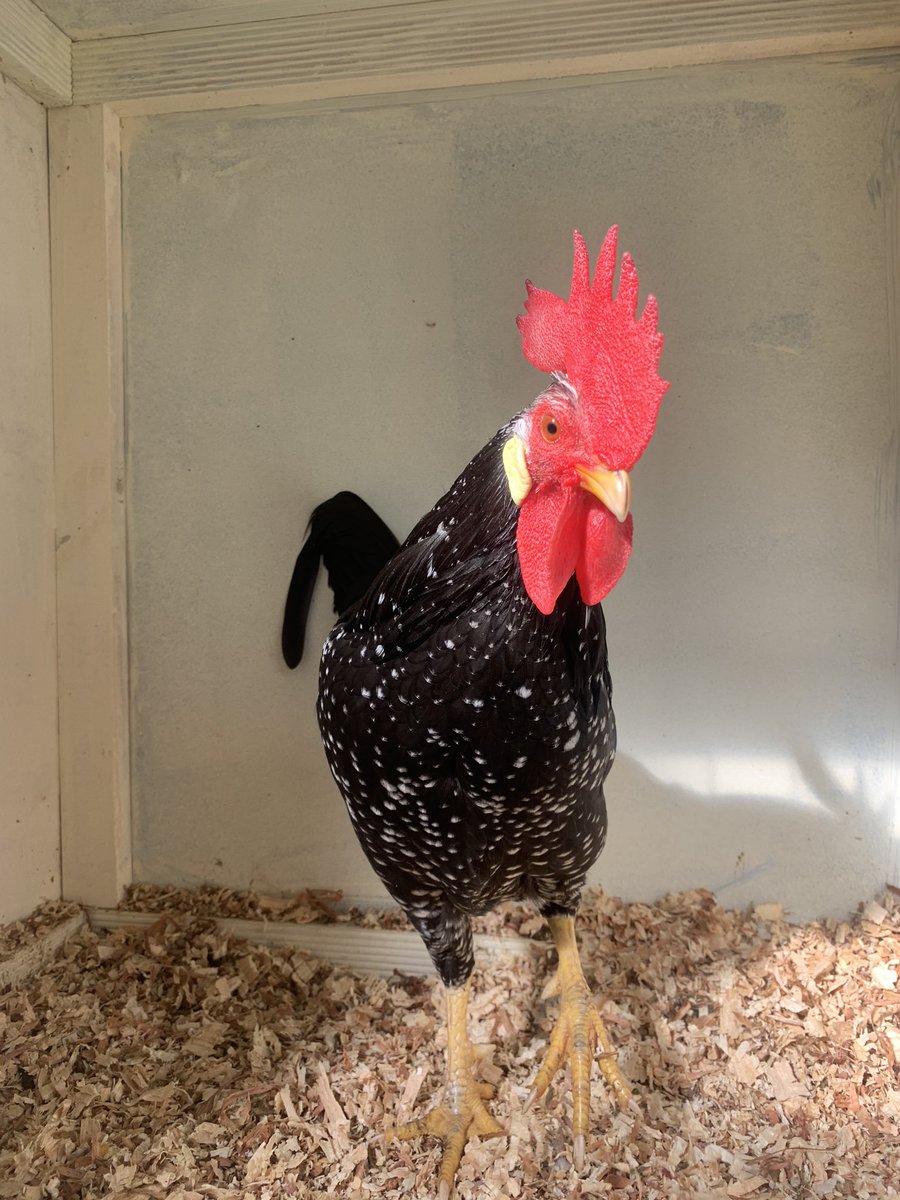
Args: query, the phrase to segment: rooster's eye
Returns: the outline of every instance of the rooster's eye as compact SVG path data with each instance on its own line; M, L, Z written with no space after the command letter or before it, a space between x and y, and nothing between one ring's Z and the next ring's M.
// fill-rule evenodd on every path
M556 440L560 434L560 427L558 422L554 416L550 415L546 415L542 420L541 425L541 431L545 440L552 442Z

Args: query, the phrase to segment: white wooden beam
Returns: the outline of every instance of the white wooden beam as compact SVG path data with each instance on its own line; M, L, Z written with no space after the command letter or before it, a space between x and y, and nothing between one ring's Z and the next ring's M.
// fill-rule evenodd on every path
M348 923L297 924L286 922L267 922L229 918L216 918L217 929L228 935L238 937L252 944L293 947L325 962L347 966L356 971L387 977L397 972L409 975L431 976L435 969L419 935L411 930L370 929ZM551 944L517 936L501 937L477 934L473 940L478 958L494 958L508 954L522 956L549 951ZM93 928L106 930L150 928L166 914L113 909L91 909L87 915Z
M73 82L75 103L133 104L138 112L301 101L440 88L542 80L791 55L896 47L900 38L900 7L877 0L834 0L826 6L812 0L729 0L711 5L705 0L595 0L555 0L420 0L410 3L325 12L306 12L280 18L208 25L81 41L73 45ZM235 10L225 5L217 13L223 22L235 16Z
M63 897L90 904L114 904L131 877L126 588L120 166L119 118L105 107L76 107L49 112L49 131L54 408L57 502L57 577L60 710L59 715L62 858Z
M48 19L32 0L0 0L0 73L8 77L35 99L48 106L71 104L72 95L71 40Z
M0 991L8 987L19 987L55 958L65 943L77 934L87 921L87 915L83 912L78 912L60 924L51 926L48 931L38 934L34 940L27 941L7 958L0 960Z

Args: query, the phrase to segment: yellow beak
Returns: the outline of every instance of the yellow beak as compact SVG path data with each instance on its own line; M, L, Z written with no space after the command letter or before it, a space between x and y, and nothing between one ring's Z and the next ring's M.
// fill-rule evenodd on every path
M615 515L619 522L623 522L629 513L631 498L631 487L629 474L624 470L610 471L601 466L592 468L577 466L576 470L580 478L580 486L594 495Z

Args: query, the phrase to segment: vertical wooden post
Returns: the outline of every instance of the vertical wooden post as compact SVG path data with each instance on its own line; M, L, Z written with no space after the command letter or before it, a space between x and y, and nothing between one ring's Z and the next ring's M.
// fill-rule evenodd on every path
M120 120L107 106L59 108L49 113L49 140L54 412L56 483L62 892L65 898L96 905L116 904L131 876L131 859L127 643L120 146Z

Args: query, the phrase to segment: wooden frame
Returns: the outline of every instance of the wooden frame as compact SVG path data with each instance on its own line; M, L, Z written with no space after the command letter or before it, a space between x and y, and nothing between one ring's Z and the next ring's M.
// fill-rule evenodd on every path
M48 106L72 104L72 44L68 37L54 25L31 0L0 0L0 70L34 99Z
M665 6L653 0L595 0L593 4L555 0L421 0L396 7L297 3L291 16L280 3L270 18L229 24L225 9L222 23L76 42L73 46L73 95L75 103L110 102L139 113L283 103L459 87L573 78L616 72L897 46L900 20L885 25L882 4L872 0L835 0L827 6L811 6L804 0L783 0L777 7L763 0L721 5L699 0L672 0Z
M91 904L116 903L131 877L131 857L125 512L122 270L119 117L106 106L53 109L49 124L54 420L57 515L57 573L62 890L64 897Z
M900 12L889 27L883 23L884 6L869 0L845 0L827 7L787 0L776 10L765 0L710 6L702 0L682 0L676 17L653 0L633 0L624 19L622 3L542 5L538 0L429 0L387 7L389 0L370 0L363 14L353 0L326 0L312 5L308 0L209 0L202 16L162 26L149 5L134 5L145 20L125 29L60 32L30 0L2 0L0 11L0 67L49 109L49 138L58 550L60 788L63 896L92 905L115 905L131 877L121 198L121 118L153 113L266 104L321 106L352 97L386 98L416 92L429 97L465 86L492 90L542 81L539 86L605 73L803 54L872 50L900 45ZM552 12L557 17L549 43L544 34Z

